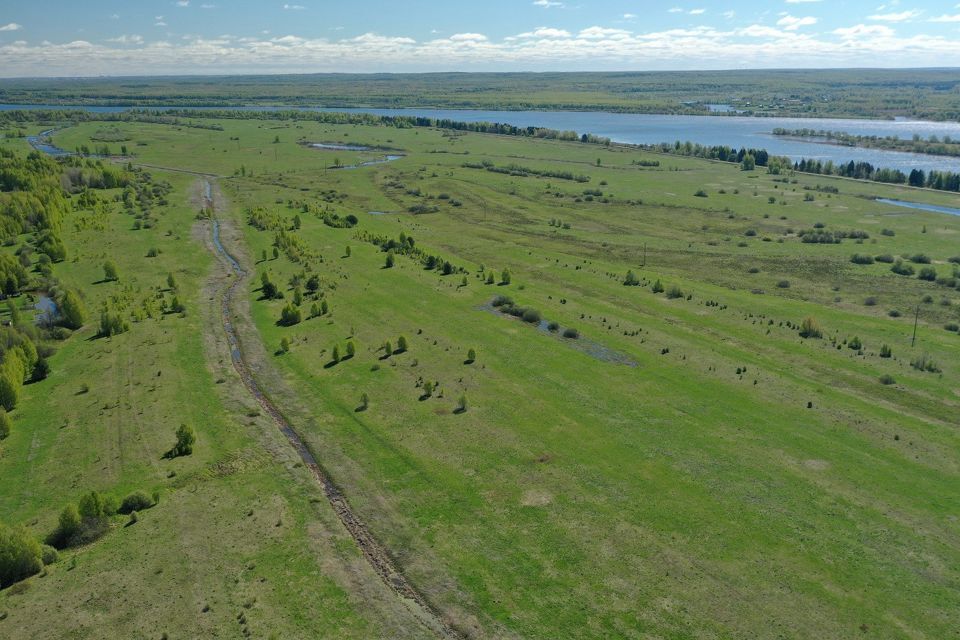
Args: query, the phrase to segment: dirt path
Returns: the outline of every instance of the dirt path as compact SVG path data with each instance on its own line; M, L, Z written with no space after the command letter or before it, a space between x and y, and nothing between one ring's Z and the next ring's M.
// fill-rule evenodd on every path
M235 277L222 293L220 314L223 326L230 348L232 362L245 387L261 408L274 422L319 484L338 518L354 540L367 561L385 584L399 596L415 617L440 638L462 638L460 634L450 627L396 567L387 552L374 538L353 510L342 492L330 479L294 428L263 391L252 374L252 369L244 358L242 347L233 319L233 302L236 295L248 281L249 273L223 245L220 238L221 221L215 217L216 206L214 192L210 179L203 179L203 207L213 215L212 240L217 257L226 264Z

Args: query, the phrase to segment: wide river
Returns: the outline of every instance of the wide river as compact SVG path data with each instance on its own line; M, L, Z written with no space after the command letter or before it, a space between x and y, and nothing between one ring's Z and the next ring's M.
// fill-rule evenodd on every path
M351 109L301 108L310 111L330 111L415 116L473 122L483 121L504 123L522 127L535 126L593 134L608 137L617 142L640 144L654 144L664 142L689 141L706 145L728 145L732 147L762 148L774 155L788 156L795 160L803 158L838 162L865 161L879 167L894 168L907 172L914 169L960 172L960 158L941 157L862 148L846 147L773 136L774 128L795 129L803 128L844 132L856 135L911 137L916 134L926 138L932 135L960 138L960 123L899 120L890 121L874 120L733 117L729 116L692 116L553 111L512 111L355 108ZM45 108L54 109L76 108L94 112L108 113L125 111L130 107L73 107L38 105L0 105L0 110ZM242 107L250 111L266 111L286 108Z

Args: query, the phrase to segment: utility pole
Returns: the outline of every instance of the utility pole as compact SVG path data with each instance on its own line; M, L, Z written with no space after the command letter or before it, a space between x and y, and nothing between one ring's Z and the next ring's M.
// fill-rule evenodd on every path
M913 348L915 345L917 332L917 328L919 315L920 305L919 307L919 303L916 308L915 321L912 340L911 347Z
M646 261L647 245L645 241L643 248L643 261L642 266L644 269L646 265Z

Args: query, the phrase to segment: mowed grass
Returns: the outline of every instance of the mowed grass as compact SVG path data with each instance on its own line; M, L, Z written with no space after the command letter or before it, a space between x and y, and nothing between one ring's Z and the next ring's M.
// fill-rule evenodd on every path
M54 528L60 509L93 489L121 498L134 490L159 491L160 504L139 514L139 522L129 527L119 518L110 532L93 544L66 552L45 573L0 593L0 637L102 638L113 637L319 637L424 636L422 631L367 566L325 501L322 493L273 425L243 392L222 344L214 344L220 328L218 306L204 287L215 265L196 220L196 177L157 172L154 179L172 182L171 205L154 209L155 228L134 230L133 217L119 212L108 191L104 210L73 212L64 227L68 259L54 268L63 285L83 292L89 324L57 347L49 380L24 387L11 436L0 444L0 518L8 524L25 524L41 538ZM100 305L112 295L133 301L133 308L160 289L169 300L166 277L173 272L186 315L171 314L133 323L129 332L107 339L95 338ZM183 422L195 427L198 439L192 455L171 460L161 458L175 441L174 431ZM118 265L120 282L103 282L102 264L109 259ZM25 298L20 299L24 315L33 315ZM151 247L159 250L157 257L146 257Z
M246 225L245 209L258 206L303 223L296 235L308 246L331 313L288 328L276 326L284 301L264 302L251 284L252 317L270 353L287 337L291 352L271 359L309 414L296 424L373 531L427 596L469 633L551 637L946 637L958 621L958 441L960 338L942 326L957 319L958 290L893 274L885 264L851 265L851 253L927 254L945 278L958 251L960 219L878 205L875 195L956 206L956 196L811 176L776 177L716 163L591 146L432 131L258 121L222 121L224 132L196 132L152 125L130 125L140 161L230 176L242 165L255 175L222 180L251 256L272 251L273 234ZM638 364L634 368L594 357L555 336L480 308L502 293ZM358 236L361 231L398 237L401 231L469 273L441 277L402 255L386 270L384 253ZM392 145L407 154L395 163L353 170L329 170L334 158L351 165L351 155L296 146L299 139ZM461 166L483 161L590 175L590 183L503 175ZM803 245L795 234L820 222L829 230L866 229L871 239L834 245ZM358 229L333 229L298 206L301 202L360 217ZM282 285L305 268L282 256L255 265ZM811 315L824 327L824 340L802 339L794 327ZM510 286L484 285L479 267L513 273ZM908 362L925 352L939 364L940 374L916 371ZM379 346L404 335L409 351L384 358ZM330 366L332 347L358 346L355 358ZM672 301L650 290L657 279L685 293ZM81 141L93 124L59 133L58 139ZM423 400L420 380L439 381L438 392ZM644 281L642 288L621 285L628 268ZM920 306L917 345L912 348L913 310ZM412 215L408 206L437 206L437 213ZM863 343L862 353L843 344L856 335ZM454 413L461 394L469 400L467 413ZM367 411L357 411L362 392L371 398ZM653 159L662 166L641 168L632 161ZM884 343L894 350L890 360L878 356ZM551 218L571 224L569 230L548 225ZM464 364L470 348L477 350L477 362ZM588 203L584 189L604 192Z

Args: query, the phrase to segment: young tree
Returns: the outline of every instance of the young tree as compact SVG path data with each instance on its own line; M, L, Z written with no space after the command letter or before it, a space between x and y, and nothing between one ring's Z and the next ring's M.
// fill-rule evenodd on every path
M290 343L289 338L283 337L280 342L280 349L281 353L288 353L290 350Z
M639 285L640 281L632 270L628 270L623 283L626 286L635 286Z
M346 345L346 354L347 358L353 358L355 355L355 346L352 341L348 341Z
M18 326L21 321L21 315L19 310L14 300L10 299L7 303L7 306L10 318L10 322L12 326Z
M397 351L404 354L408 349L408 344L407 339L403 336L399 336L397 343Z
M490 285L494 284L495 280L495 277L493 271L491 271L487 273L486 280L486 284Z
M364 411L368 409L369 405L369 395L364 391L361 395L360 410Z
M292 326L301 322L302 318L302 314L300 309L292 304L288 303L281 311L280 324L283 326Z
M167 275L167 284L169 289L173 291L177 290L177 286L175 278L172 272Z
M326 299L325 299L321 301L320 311L321 310L321 315L327 315L329 312L329 305Z
M385 356L389 357L393 352L391 343L388 341L386 341L383 346L383 351L384 349Z
M195 432L192 427L186 424L181 424L176 433L176 443L171 450L170 457L175 457L184 456L192 454L193 446L196 440Z
M661 293L664 291L664 287L659 279L658 278L654 284L653 284L652 288L652 292L656 294Z
M393 268L395 261L394 253L391 251L389 251L386 256L385 265L386 268Z
M466 362L467 364L471 364L475 362L476 358L476 353L474 349L472 348L471 347L468 351Z
M459 399L457 404L456 413L466 413L468 404L467 402L467 398L465 394L462 394Z
M312 303L310 311L311 317L316 317L320 315L320 308L316 303Z
M352 253L351 246L349 245L347 245L345 249L345 256L347 257L351 257Z
M54 536L59 538L63 542L65 542L80 530L82 523L80 513L75 505L70 504L63 509L59 517L57 530L54 532Z
M274 260L278 259L280 254L279 249L278 247L273 247L272 255Z
M432 396L434 387L433 382L427 381L423 383L424 396L428 398Z
M119 280L118 270L114 262L109 260L103 264L104 278L107 281L115 281Z
M501 277L501 284L505 285L509 285L511 282L511 274L509 270L505 268L502 272Z
M340 363L340 353L338 344L333 346L331 359L335 363Z

